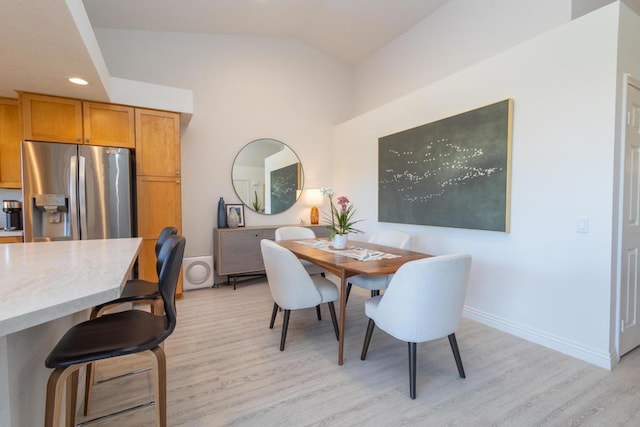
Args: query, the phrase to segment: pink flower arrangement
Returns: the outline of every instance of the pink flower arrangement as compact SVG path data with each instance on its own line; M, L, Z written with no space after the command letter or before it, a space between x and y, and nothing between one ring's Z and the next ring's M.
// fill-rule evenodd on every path
M327 196L330 202L331 216L331 225L326 227L331 230L330 238L337 234L342 235L349 233L358 233L362 231L357 229L352 226L363 220L355 220L354 217L357 211L356 209L346 196L339 197L337 202L338 208L333 203L333 189L324 187L321 191L323 195Z

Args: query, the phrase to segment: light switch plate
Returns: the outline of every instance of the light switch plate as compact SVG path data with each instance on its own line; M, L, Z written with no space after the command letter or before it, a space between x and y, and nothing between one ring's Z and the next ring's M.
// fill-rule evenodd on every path
M576 219L576 232L581 233L588 233L589 231L589 217L585 216L577 216Z

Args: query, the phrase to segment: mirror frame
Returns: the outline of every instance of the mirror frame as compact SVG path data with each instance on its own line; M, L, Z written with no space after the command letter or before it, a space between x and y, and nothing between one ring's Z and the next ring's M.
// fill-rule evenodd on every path
M299 198L304 187L304 172L300 159L293 149L281 141L270 138L261 138L252 141L243 146L236 155L233 161L231 175L232 185L238 198L246 207L252 211L266 215L272 215L284 212L292 207ZM255 168L258 173L242 175L241 167ZM260 168L263 173L258 177Z

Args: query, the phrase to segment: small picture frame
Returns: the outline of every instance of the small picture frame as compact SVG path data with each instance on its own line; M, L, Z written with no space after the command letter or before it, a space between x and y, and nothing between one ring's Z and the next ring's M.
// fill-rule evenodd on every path
M243 227L245 226L244 205L242 204L226 204L226 210L227 218L229 218L229 215L232 210L236 210L235 211L239 219L238 223L238 227Z

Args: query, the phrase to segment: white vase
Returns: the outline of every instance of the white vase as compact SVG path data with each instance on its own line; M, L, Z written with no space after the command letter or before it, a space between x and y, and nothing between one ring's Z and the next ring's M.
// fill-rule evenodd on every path
M345 249L347 246L347 242L348 234L335 234L333 240L333 247L336 249Z

